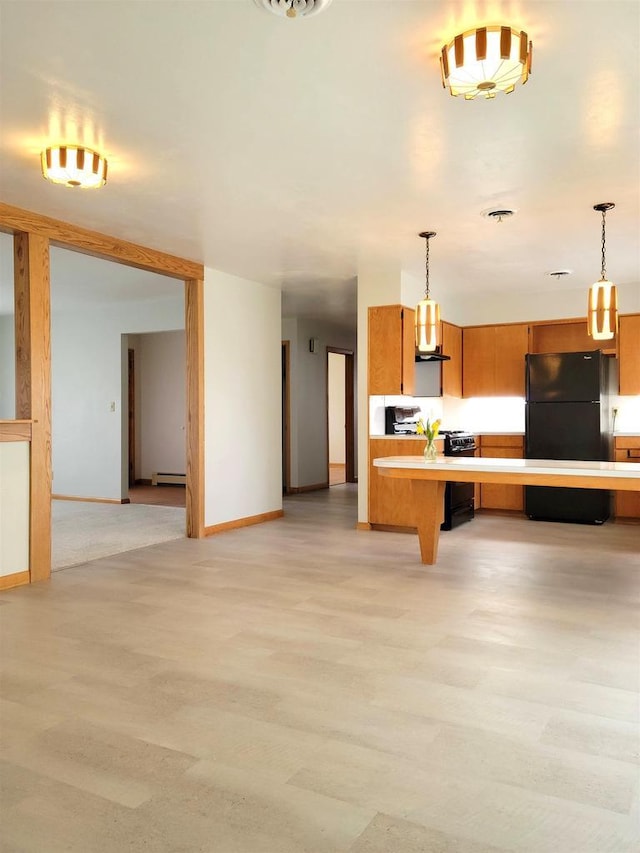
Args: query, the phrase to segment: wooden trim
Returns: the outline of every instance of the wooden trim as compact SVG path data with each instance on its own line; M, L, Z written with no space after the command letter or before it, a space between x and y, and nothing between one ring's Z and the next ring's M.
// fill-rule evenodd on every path
M152 484L152 479L141 478L135 480L135 485L142 485L151 486Z
M371 526L371 530L375 531L400 533L417 534L417 526L406 526L386 524L372 523Z
M10 233L28 232L56 245L81 253L184 280L200 280L204 278L204 266L198 263L86 229L79 226L5 204L0 202L0 230Z
M14 573L0 577L0 591L9 589L28 584L30 583L30 574L29 570L25 570L25 571Z
M98 503L109 504L126 504L130 503L130 498L120 499L115 499L67 495L57 494L52 494L51 496L52 500Z
M49 579L51 572L51 497L52 475L51 440L51 362L50 339L50 282L49 243L46 236L30 233L15 233L14 238L14 288L15 310L16 390L16 416L21 419L32 419L30 498L30 580L35 581Z
M329 481L321 483L307 485L303 486L291 487L291 494L295 494L302 493L324 489L329 487Z
M367 522L357 522L356 525L356 530L361 531L370 531L373 529L371 524Z
M206 535L204 520L204 481L205 477L204 462L204 283L201 277L185 281L185 321L187 366L186 396L187 400L186 493L186 533L189 538L201 538Z
M256 515L238 519L205 527L204 530L205 536L213 535L231 530L254 525L284 517L284 511L281 509Z
M282 425L283 433L283 490L285 495L291 494L291 445L290 436L291 428L290 405L290 340L283 340L281 343L281 348L283 363L283 376L284 382L282 407L283 405L283 421Z
M32 437L32 421L16 421L14 422L0 422L0 442L14 442L25 441L30 442Z

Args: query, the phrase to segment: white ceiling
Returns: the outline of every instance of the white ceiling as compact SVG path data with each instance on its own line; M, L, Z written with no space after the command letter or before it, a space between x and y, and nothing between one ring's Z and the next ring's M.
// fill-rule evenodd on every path
M617 284L640 283L639 249L640 3L629 0L530 2L487 0L335 0L326 11L310 19L288 20L268 14L250 0L111 2L6 2L0 1L0 197L3 201L199 261L206 265L284 289L284 315L331 316L344 321L355 317L355 282L360 258L381 257L424 279L424 241L416 236L421 229L439 232L431 252L432 281L451 293L585 287L600 275L600 217L591 208L599 201L615 201L616 209L606 217L608 270ZM441 89L438 48L458 32L480 23L506 23L526 29L533 41L533 73L527 85L491 101L463 102ZM80 142L106 153L110 169L108 185L100 191L72 190L48 184L40 176L38 152L48 143ZM517 216L499 226L479 214L495 205L517 208ZM558 282L544 274L559 267L575 270L571 278Z

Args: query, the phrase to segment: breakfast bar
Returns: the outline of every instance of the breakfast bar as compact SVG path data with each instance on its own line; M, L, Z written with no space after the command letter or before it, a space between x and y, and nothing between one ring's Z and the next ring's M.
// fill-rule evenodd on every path
M472 457L462 458L440 457L428 463L420 456L394 456L373 459L373 465L378 468L381 476L411 480L412 500L421 507L417 523L422 563L428 565L436 564L440 529L443 512L443 498L446 481L603 489L626 491L640 491L640 469L632 463L612 462Z

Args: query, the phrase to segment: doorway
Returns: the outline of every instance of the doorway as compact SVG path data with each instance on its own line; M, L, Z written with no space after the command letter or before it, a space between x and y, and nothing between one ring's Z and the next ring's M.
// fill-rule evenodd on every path
M327 479L330 486L356 482L355 471L354 388L354 351L333 347L327 347L327 387L326 391L327 401Z

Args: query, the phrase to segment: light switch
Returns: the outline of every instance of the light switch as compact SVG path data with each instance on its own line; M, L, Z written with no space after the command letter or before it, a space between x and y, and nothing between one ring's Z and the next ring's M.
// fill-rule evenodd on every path
M116 402L114 401L113 400L110 404L110 410L111 412L115 412L116 410Z

